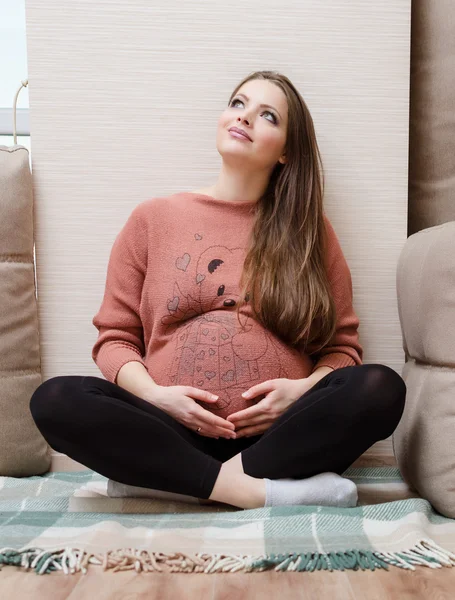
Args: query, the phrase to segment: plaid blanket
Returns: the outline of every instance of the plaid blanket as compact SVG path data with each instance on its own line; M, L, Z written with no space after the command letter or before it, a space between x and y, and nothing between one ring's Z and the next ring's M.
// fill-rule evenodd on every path
M103 569L207 573L268 570L289 571L387 569L391 566L414 570L418 567L441 568L455 565L455 521L438 514L430 503L408 488L396 467L350 468L342 474L356 482L359 493L359 506L352 508L338 508L322 506L281 506L246 510L218 503L197 505L159 499L129 498L108 498L107 493L107 478L90 470L74 472L51 472L44 475L24 478L0 477L0 565L15 565L42 574L58 570L67 575L99 566Z

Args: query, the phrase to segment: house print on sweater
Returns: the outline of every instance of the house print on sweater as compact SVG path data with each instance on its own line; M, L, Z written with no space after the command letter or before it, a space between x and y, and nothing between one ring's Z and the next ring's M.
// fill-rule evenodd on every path
M196 254L195 259L187 252L175 259L176 279L172 293L172 298L168 303L169 314L162 318L163 325L168 325L166 333L172 337L170 343L173 348L173 359L169 366L168 385L188 385L213 392L221 396L216 404L201 403L205 407L210 407L213 412L218 413L238 404L239 397L248 388L269 378L269 373L273 372L275 377L289 377L286 367L287 354L280 345L274 343L273 337L249 315L240 315L240 324L235 312L239 297L239 290L235 278L241 271L245 255L245 249L213 245ZM178 270L194 273L194 288L183 293L178 283ZM196 232L193 237L204 247L204 236ZM241 400L246 405L252 405L254 401Z

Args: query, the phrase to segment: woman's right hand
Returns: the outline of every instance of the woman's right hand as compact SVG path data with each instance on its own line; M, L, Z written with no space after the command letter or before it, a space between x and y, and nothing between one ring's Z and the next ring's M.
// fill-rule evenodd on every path
M194 431L201 427L199 434L207 437L218 438L221 436L230 439L235 438L231 433L236 431L234 424L206 410L198 404L195 400L211 403L217 402L218 398L215 399L210 392L195 387L182 385L170 386L164 386L156 384L153 389L148 400L182 424Z

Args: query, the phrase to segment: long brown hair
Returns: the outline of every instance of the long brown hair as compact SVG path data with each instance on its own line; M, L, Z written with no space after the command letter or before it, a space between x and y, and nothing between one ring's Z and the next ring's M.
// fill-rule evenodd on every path
M268 329L289 345L305 349L312 342L312 352L316 352L328 343L336 329L336 309L331 293L326 268L326 230L324 220L323 197L324 185L322 160L316 139L313 121L305 101L287 77L275 71L258 71L249 75L240 82L230 96L229 103L243 84L252 79L268 80L281 88L287 98L288 108L288 122L285 154L288 161L284 164L277 163L271 175L266 191L254 206L256 216L249 241L240 282L240 301L237 305L237 317L239 320L239 310L248 300L257 319Z

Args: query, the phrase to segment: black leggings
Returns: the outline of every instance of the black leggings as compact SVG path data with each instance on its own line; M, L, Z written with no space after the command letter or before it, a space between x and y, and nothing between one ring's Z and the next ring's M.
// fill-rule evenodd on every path
M297 400L262 434L236 439L208 438L191 430L157 407L117 385L102 378L90 376L56 376L42 383L35 391L30 401L31 414L38 428L51 447L110 479L126 484L190 495L203 499L209 499L223 462L240 452L245 474L258 478L306 478L325 471L341 474L374 443L391 435L400 421L404 408L406 389L405 382L397 372L383 364L365 364L340 368L327 374Z

